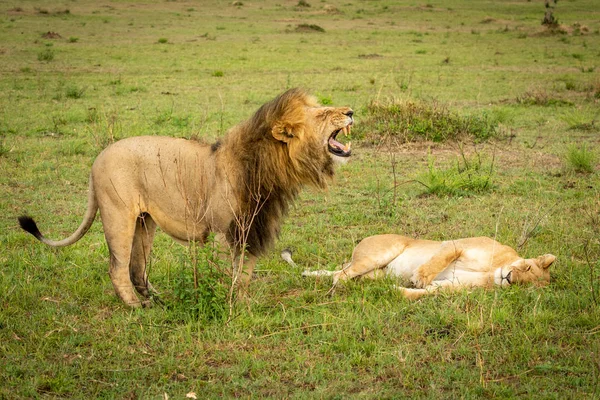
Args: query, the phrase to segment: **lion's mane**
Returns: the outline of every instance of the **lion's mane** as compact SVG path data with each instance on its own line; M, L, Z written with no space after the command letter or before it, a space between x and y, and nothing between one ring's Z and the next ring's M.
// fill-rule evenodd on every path
M304 185L311 185L326 189L328 180L334 175L333 162L315 134L314 128L307 119L304 107L313 107L318 105L314 98L300 89L291 89L264 105L248 120L235 127L224 139L223 145L212 147L219 151L226 151L232 167L238 162L237 183L240 205L237 218L232 221L228 234L228 239L231 243L244 244L252 254L260 255L270 248L279 234L282 219L287 214L289 206ZM274 138L273 132L285 135L293 135L294 139L286 143Z

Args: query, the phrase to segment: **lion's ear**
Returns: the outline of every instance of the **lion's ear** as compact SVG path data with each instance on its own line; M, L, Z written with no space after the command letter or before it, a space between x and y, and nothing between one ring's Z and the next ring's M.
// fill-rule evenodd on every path
M550 254L544 254L546 255L538 256L536 260L538 264L541 268L545 269L549 268L551 264L555 261L556 257L554 255Z
M302 126L295 126L288 124L278 123L273 126L271 131L272 135L275 139L283 142L288 143L295 137L301 136L301 132Z

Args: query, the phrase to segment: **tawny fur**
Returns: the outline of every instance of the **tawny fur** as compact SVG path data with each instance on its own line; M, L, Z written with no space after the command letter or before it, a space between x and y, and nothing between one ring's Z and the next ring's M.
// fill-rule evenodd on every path
M60 241L49 240L40 233L34 221L28 217L18 218L22 227L44 243L54 247L73 244L87 232L99 208L110 255L110 277L117 294L127 305L138 306L142 304L135 292L148 299L152 290L145 270L157 226L180 242L204 242L210 232L214 232L218 241L232 250L232 259L244 256L243 284L247 285L258 256L268 250L279 233L280 225L291 203L305 184L324 188L334 173L334 160L349 157L349 149L334 140L338 131L347 129L353 122L351 108L320 107L313 97L298 89L291 89L263 106L249 119L232 128L220 142L210 145L188 140L154 136L128 138L112 144L98 156L92 167L86 215L78 230L68 238Z
M555 256L547 254L531 259L524 259L513 249L487 237L479 237L445 241L445 242L414 239L398 235L388 234L368 237L361 241L354 249L351 262L336 271L304 271L303 276L333 276L333 288L341 281L359 277L375 279L386 276L403 278L412 282L415 288L397 287L408 299L416 299L441 289L456 290L468 287L481 287L506 286L513 283L547 285L550 280L549 266L555 261Z

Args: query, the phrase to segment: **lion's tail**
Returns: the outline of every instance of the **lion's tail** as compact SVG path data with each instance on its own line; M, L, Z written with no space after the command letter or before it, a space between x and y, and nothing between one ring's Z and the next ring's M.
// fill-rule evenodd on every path
M54 247L62 247L70 245L76 242L86 234L94 221L98 209L98 205L95 194L91 177L90 179L87 210L83 220L79 227L72 235L65 239L58 241L51 240L45 237L38 228L33 218L26 216L20 216L18 219L21 228L33 235L44 244Z

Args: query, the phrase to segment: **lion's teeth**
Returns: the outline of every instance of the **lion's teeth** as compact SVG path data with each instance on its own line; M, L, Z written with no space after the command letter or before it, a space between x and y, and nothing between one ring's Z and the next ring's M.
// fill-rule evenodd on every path
M346 152L350 150L351 146L351 142L348 142L347 146L346 144L346 148L345 150Z

